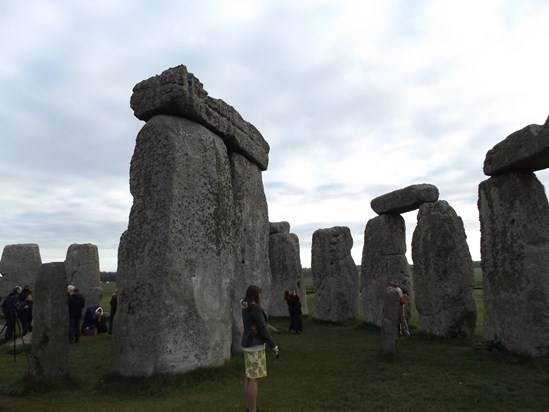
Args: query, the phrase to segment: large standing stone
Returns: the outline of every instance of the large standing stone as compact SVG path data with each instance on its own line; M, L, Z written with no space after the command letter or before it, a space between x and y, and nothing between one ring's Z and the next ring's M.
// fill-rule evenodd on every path
M431 335L449 337L471 337L475 335L476 321L476 305L473 294L474 284L474 274L473 265L462 220L445 200L424 204L420 207L412 242L412 255L414 267L414 286L415 302L419 315L420 329Z
M384 355L395 355L397 351L397 345L399 333L399 313L400 309L399 298L399 294L395 288L387 287L383 295L382 316L380 336L381 352Z
M541 126L533 124L513 133L489 150L485 158L483 170L486 175L492 176L516 170L533 171L549 168L549 117L545 124Z
M374 211L379 214L385 214L389 213L396 214L403 213L418 209L421 204L438 200L439 194L438 188L431 184L417 184L396 190L373 199L371 202L371 206Z
M152 77L137 84L134 88L130 103L136 117L146 121L158 114L176 115L196 121L215 133L223 139L229 151L240 153L256 164L263 170L267 170L269 146L259 131L251 124L244 120L236 110L222 100L209 97L199 80L191 73L189 73L183 64L166 70L159 75Z
M65 263L65 268L67 275L68 284L73 285L77 288L85 299L86 303L86 307L93 306L99 306L102 298L102 290L100 287L100 273L98 249L96 245L89 244L71 244L67 251Z
M41 258L38 244L13 244L5 246L0 261L0 272L3 276L0 280L0 299L6 297L17 286L24 286L28 285L32 291L41 263Z
M222 139L195 122L177 117L159 115L149 120L138 135L130 172L130 189L134 199L127 230L122 236L119 248L118 287L120 292L113 341L113 370L125 376L147 376L157 373L183 373L200 367L220 366L230 357L235 257L235 213L228 155Z
M312 317L321 320L335 322L340 322L350 319L358 319L359 291L359 279L356 265L350 253L353 243L349 227L334 227L327 229L319 229L314 232L312 238L312 258L311 262L315 295Z
M297 290L302 306L302 312L307 314L307 304L299 251L299 240L297 235L289 233L285 231L279 232L273 232L274 228L284 226L278 223L271 223L271 233L269 237L269 255L271 271L273 280L271 306L269 315L279 317L289 317L288 305L283 296L285 290ZM285 223L289 226L288 222L280 222Z
M64 262L41 264L36 280L33 293L33 330L31 339L32 349L29 368L29 375L38 378L46 379L55 378L63 378L68 374L69 360L68 324L69 324L67 304L67 277Z
M268 209L260 168L238 153L230 153L229 157L231 169L235 208L235 223L237 243L235 261L235 280L234 287L235 295L233 301L232 353L241 353L241 338L243 330L240 299L244 297L247 287L251 284L257 285L262 289L261 302L263 308L269 313L271 290L271 271L269 265L269 232Z
M406 256L406 229L403 217L398 214L384 214L369 220L365 228L361 268L361 296L364 321L381 327L383 302L386 290L392 280L397 280L399 286L402 290L406 301L405 311L407 320L411 318L411 310L413 299L411 272Z
M491 341L499 339L505 348L516 353L531 356L549 356L549 204L543 186L532 172L515 172L490 178L479 185L479 198L478 205L480 213L484 308L484 338Z

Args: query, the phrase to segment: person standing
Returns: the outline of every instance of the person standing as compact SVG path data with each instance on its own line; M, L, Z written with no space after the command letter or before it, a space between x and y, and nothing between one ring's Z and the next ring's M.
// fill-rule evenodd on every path
M32 320L33 300L32 293L27 293L25 298L20 304L18 308L18 315L21 322L22 334L24 337L27 333L32 332Z
M267 370L265 348L266 344L278 358L278 347L269 332L267 325L266 315L260 305L260 297L261 289L255 285L251 285L247 288L245 298L240 301L242 309L243 333L241 343L245 361L245 373L246 375L244 387L247 412L261 412L256 409L258 390L258 379L267 376Z
M82 311L85 305L85 298L79 293L79 289L75 288L75 287L71 285L68 287L69 297L68 295L69 317L69 343L78 343L81 334L80 327L80 323L82 315Z
M286 300L288 307L290 317L289 334L293 330L295 330L296 334L303 331L302 322L302 316L301 303L296 291L285 290L284 295L284 299Z
M398 292L400 308L399 309L399 335L403 335L410 336L410 334L407 322L405 315L405 306L406 302L404 298L402 289L398 285L397 280L392 280L390 284Z
M112 336L112 331L113 327L114 317L116 313L117 307L117 303L118 289L116 289L113 293L111 297L110 304L110 312L109 323L108 334Z
M6 321L5 328L5 332L4 337L2 343L6 343L11 340L15 332L15 328L17 319L17 312L20 302L20 295L23 289L21 286L16 286L10 294L6 297L2 303L2 310Z

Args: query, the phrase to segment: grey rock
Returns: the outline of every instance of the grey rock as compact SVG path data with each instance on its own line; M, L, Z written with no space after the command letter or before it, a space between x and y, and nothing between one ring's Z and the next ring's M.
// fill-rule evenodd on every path
M159 75L150 78L139 83L134 87L130 103L136 117L146 121L159 114L175 115L189 119L201 124L222 138L230 152L240 153L255 163L263 170L267 170L269 146L259 131L251 124L244 120L236 110L222 100L209 97L202 84L183 64L166 70Z
M473 294L474 284L474 275L473 264L466 238L466 234L462 220L447 202L442 200L421 205L418 215L418 223L414 232L412 242L412 255L414 267L414 286L415 302L419 315L420 329L430 335L445 337L471 337L475 335L477 311Z
M332 322L340 322L350 319L358 319L359 295L359 279L356 265L350 253L353 243L349 227L333 227L328 229L319 229L314 232L312 238L312 256L311 263L315 295L312 318Z
M387 287L384 292L382 302L382 317L380 334L381 354L384 355L396 355L397 351L397 345L399 333L399 312L400 308L399 299L399 295L396 289L391 287Z
M68 284L72 285L79 289L86 302L86 307L93 306L99 306L102 298L102 290L100 287L100 273L98 249L96 245L89 244L71 244L67 251L65 262L65 268L67 275L67 280Z
M273 279L271 303L269 315L277 317L288 317L289 315L287 302L283 298L285 289L298 291L298 295L302 304L302 312L306 314L306 296L304 292L303 276L299 250L299 238L294 234L279 232L274 232L269 237L269 256L271 271Z
M366 323L382 326L382 311L386 290L392 280L396 280L402 290L406 301L405 314L409 322L413 300L412 281L410 267L406 257L406 229L404 220L400 214L384 214L368 220L364 233L364 242L361 266L361 298L363 313L363 318Z
M0 284L0 297L4 298L17 286L24 286L28 285L32 291L41 263L41 258L39 248L37 244L11 244L4 247L0 263L0 272L2 276Z
M270 234L278 233L289 234L290 232L290 226L289 222L285 221L281 221L283 222L270 222Z
M33 330L31 340L32 347L28 375L40 379L63 378L67 376L69 371L68 325L67 292L67 276L63 262L41 264L36 280L33 292Z
M502 345L510 351L527 356L549 356L549 207L544 188L532 172L514 172L509 174L493 177L480 183L478 207L480 212L484 310L484 339L491 341L500 340Z
M433 202L438 200L439 194L438 188L431 184L416 184L400 189L391 192L378 197L371 201L371 206L374 211L379 214L396 214L403 213L418 209L421 204L428 202Z
M493 176L505 173L511 171L534 171L549 168L549 117L543 126L533 124L515 132L510 135L487 152L483 168L484 173L489 176Z
M121 237L118 260L118 307L113 337L112 366L114 371L124 376L148 376L159 373L182 373L201 367L220 366L230 357L235 257L235 216L229 159L222 139L195 122L178 117L159 115L149 120L138 135L130 171L130 190L134 199L127 229Z
M237 241L235 261L235 296L233 300L232 353L241 353L241 338L243 329L240 299L244 297L247 287L251 284L258 285L262 290L261 305L269 314L271 290L271 274L269 262L269 232L268 209L260 168L238 153L229 153L234 200L236 237Z

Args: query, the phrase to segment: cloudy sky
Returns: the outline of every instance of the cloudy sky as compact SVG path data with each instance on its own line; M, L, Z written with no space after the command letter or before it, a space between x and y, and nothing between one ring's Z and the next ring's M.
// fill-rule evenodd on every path
M478 184L486 178L481 171L486 152L509 134L529 124L543 124L549 114L549 54L549 2L541 0L424 1L402 0L203 0L199 1L97 0L0 0L0 248L13 243L38 243L43 262L63 261L70 243L94 243L99 249L102 271L116 270L119 237L127 226L132 200L129 190L129 166L137 134L144 123L135 118L128 104L134 84L183 63L203 84L211 97L223 99L260 130L271 147L269 168L263 175L271 221L290 221L292 231L300 237L303 267L309 267L312 231L339 225L349 226L354 237L353 258L360 265L365 224L376 215L369 206L374 197L417 183L433 183L464 221L472 257L479 260ZM415 226L417 212L404 214L409 240ZM549 175L542 171L537 175L546 186Z

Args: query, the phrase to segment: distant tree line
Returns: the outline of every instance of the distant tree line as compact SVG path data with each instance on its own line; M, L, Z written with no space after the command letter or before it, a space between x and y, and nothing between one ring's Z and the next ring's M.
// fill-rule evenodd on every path
M100 272L100 281L103 282L116 282L117 272Z

